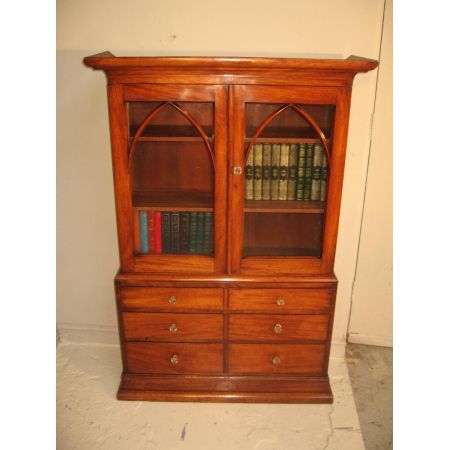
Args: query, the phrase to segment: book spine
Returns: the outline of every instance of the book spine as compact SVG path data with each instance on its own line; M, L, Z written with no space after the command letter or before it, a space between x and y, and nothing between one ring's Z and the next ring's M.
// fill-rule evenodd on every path
M253 200L262 200L262 144L258 143L254 145L254 167L253 171L254 181L254 187Z
M213 254L213 247L212 243L213 235L213 214L209 212L207 212L206 214L205 212L204 225L204 234L203 253L209 255Z
M296 200L297 181L298 159L298 154L299 148L298 144L290 144L289 155L288 177L287 196L287 200Z
M197 252L197 247L196 243L197 237L197 212L192 212L190 213L189 222L189 253L193 254Z
M140 230L140 223L139 210L137 209L133 209L133 220L134 242L134 250L136 254L137 254L141 253L141 249Z
M161 214L162 232L162 253L166 254L171 252L171 230L170 213L168 212L162 212Z
M279 180L280 160L280 156L281 148L280 144L272 144L272 155L271 160L272 164L271 173L271 181L270 200L278 200L279 192Z
M180 253L184 254L189 253L189 213L187 212L183 212L181 213L180 214Z
M322 158L323 148L321 144L314 144L313 159L312 181L311 186L311 201L317 201L320 199L321 181L321 174Z
M156 210L155 215L155 253L157 254L161 254L162 252L162 233L161 216L161 212Z
M327 161L327 157L325 151L323 151L322 163L321 170L321 182L320 201L324 202L326 198L327 182L328 174Z
M171 212L170 214L171 226L171 253L176 254L180 252L180 213L178 212Z
M245 199L248 200L253 200L253 180L254 172L253 174L254 168L254 147L252 147L248 157L245 169Z
M205 217L203 212L199 212L197 216L197 228L196 249L196 253L200 254L203 253L204 233L204 221Z
M300 143L299 146L298 164L297 173L297 187L296 200L304 200L304 190L305 170L306 148L306 143Z
M290 147L289 144L281 144L280 159L279 183L279 191L278 200L287 200L288 171L289 159L289 151Z
M140 226L140 230L141 252L145 254L149 253L148 242L148 229L147 212L145 211L140 211L139 216Z
M311 188L312 178L313 156L313 144L307 144L306 148L305 165L304 191L304 200L311 201Z
M271 181L271 144L263 143L262 146L262 200L270 200L271 194L270 195Z
M155 251L155 211L148 211L148 241L149 253L154 255Z

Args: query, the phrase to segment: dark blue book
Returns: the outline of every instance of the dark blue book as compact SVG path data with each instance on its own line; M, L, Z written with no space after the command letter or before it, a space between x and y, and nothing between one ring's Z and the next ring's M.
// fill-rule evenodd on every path
M170 212L171 222L171 253L175 254L180 253L180 213L178 212L172 212L171 214Z
M139 214L140 232L141 252L143 253L147 253L149 252L148 241L148 231L147 212L145 211L140 211Z
M166 254L171 252L171 234L170 229L171 231L170 213L168 212L163 212L161 213L162 247L162 254Z
M189 216L189 253L194 254L197 252L197 244L196 246L197 238L197 217L198 213L196 212L191 212Z
M197 216L197 230L196 249L196 253L201 254L203 253L204 233L204 227L205 213L201 212L199 212Z
M206 214L205 212L204 232L203 253L206 254L211 255L213 252L213 215L211 212L207 212Z
M180 253L185 254L189 253L189 213L187 212L181 212L180 215Z

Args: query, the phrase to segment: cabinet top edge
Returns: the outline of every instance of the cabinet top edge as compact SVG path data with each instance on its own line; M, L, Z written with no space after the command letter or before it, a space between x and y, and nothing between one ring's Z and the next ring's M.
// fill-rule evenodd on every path
M117 57L108 51L85 57L83 61L85 65L97 70L103 70L107 72L126 69L142 69L151 71L153 69L162 69L178 72L185 70L206 70L210 73L229 73L233 71L240 72L244 70L273 70L343 72L354 74L362 72L367 72L374 69L378 66L378 61L356 56L351 56L346 59L295 58L244 57L187 57L183 56L157 57L149 57L133 56Z

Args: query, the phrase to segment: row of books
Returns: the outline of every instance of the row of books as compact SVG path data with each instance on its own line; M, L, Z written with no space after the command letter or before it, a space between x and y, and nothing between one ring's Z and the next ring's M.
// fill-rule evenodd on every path
M213 252L213 212L171 212L147 210L138 210L137 213L139 232L135 238L140 241L135 244L140 254L200 254L211 255Z
M327 165L327 158L322 144L302 143L289 144L283 143L256 143L251 149L245 170L245 200L303 200L324 201L326 196L328 170Z

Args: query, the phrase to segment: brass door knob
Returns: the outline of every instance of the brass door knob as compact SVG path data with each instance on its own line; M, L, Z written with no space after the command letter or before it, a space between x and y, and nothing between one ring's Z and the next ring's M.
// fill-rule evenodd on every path
M285 299L281 297L279 297L276 302L278 306L282 306L285 305Z
M236 175L238 175L242 174L242 168L239 166L235 166L233 169L233 173Z
M174 354L170 359L170 362L174 365L178 364L179 360L178 355Z
M169 299L168 302L173 305L176 304L176 298L173 294Z
M280 324L276 324L274 327L274 331L276 334L280 334L282 331L282 325Z
M281 358L277 355L275 355L272 359L272 363L275 365L279 365L281 362Z
M170 332L174 333L178 331L177 327L178 326L174 323L170 325L169 330Z

